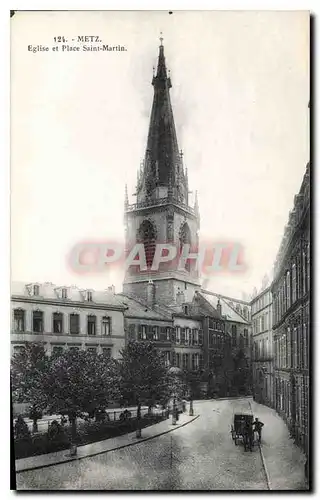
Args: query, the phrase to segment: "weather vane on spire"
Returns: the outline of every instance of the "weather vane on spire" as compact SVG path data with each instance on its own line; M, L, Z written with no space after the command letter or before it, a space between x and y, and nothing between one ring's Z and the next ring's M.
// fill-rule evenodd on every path
M163 34L164 33L160 32L160 38L159 38L160 40L161 46L164 44L162 43L164 39L163 38Z

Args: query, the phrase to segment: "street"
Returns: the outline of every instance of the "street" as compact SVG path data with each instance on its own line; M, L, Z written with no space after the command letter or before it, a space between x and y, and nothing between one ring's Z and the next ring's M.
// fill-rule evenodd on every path
M133 446L72 462L17 474L17 489L80 490L249 490L269 490L263 463L258 446L251 452L245 452L241 445L235 446L230 434L230 428L233 418L233 413L237 411L249 412L251 407L255 415L262 419L265 424L262 440L262 450L266 447L265 463L271 470L270 480L272 489L302 489L303 473L300 475L300 452L290 448L281 445L281 440L288 441L285 425L271 409L244 400L224 400L195 402L194 406L195 414L201 415L197 420L172 432ZM279 446L273 449L272 436L276 439Z

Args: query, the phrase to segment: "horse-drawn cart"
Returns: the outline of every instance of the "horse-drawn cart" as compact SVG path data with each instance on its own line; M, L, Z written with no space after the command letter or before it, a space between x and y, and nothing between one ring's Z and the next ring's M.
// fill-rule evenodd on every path
M231 424L231 432L232 438L237 446L239 439L244 445L246 451L247 447L252 451L253 439L253 432L252 428L253 424L253 415L247 414L238 413L234 415L234 421L232 426Z

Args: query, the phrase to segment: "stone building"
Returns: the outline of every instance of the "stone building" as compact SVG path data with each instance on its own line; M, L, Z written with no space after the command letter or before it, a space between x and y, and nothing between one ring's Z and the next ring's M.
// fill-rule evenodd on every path
M273 334L275 354L275 408L287 423L292 435L308 455L309 445L309 382L310 336L309 321L310 281L310 167L308 163L299 193L295 196L293 209L290 213L289 218L275 264L274 271L274 278L271 288L273 300Z
M118 358L120 350L125 346L124 319L125 307L116 296L112 287L105 291L81 290L73 286L57 286L51 283L26 283L14 282L11 287L12 326L11 331L11 349L12 353L22 350L25 342L39 342L43 343L48 353L59 352L68 348L93 350L99 353L103 353L114 358Z
M273 347L272 324L272 296L270 286L268 287L255 296L251 302L252 324L252 357L253 379L253 395L255 400L260 403L269 406L274 407L273 361Z
M157 71L152 80L154 92L145 157L138 172L135 203L129 203L127 187L125 191L124 218L126 252L127 256L137 244L144 245L146 269L141 270L136 266L130 266L126 273L123 286L123 293L117 296L127 308L125 318L128 339L152 340L165 354L168 365L176 366L183 370L197 373L202 392L207 393L215 368L224 362L226 345L234 353L241 346L250 357L250 304L242 301L229 305L225 297L219 297L200 288L200 272L194 260L186 260L181 269L178 265L178 259L186 244L190 253L198 251L200 218L197 193L192 207L189 203L189 193L188 172L184 165L183 154L179 149L170 97L171 80L167 73L163 46L160 42ZM156 244L170 245L177 249L177 257L173 262L160 264L159 270L151 269L156 249Z

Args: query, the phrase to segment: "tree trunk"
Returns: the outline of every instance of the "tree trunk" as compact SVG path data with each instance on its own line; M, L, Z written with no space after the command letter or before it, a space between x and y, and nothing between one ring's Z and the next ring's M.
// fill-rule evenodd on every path
M141 438L141 404L139 401L137 409L137 423L136 436L137 438Z
M33 430L34 434L36 432L38 432L38 428L37 421L39 419L34 418L36 419L33 419Z
M70 454L71 456L75 456L77 454L76 437L76 416L72 414L73 415L69 415L69 420L71 424L71 437L70 450Z

